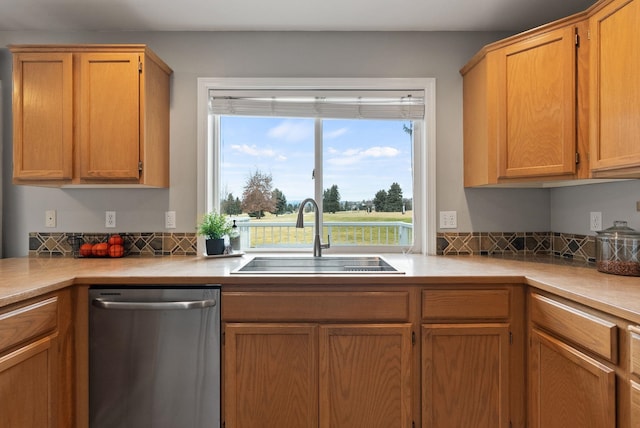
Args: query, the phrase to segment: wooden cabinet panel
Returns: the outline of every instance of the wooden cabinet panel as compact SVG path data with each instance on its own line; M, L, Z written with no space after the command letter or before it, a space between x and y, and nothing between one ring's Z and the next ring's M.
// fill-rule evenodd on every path
M411 394L412 386L411 373L412 351L410 324L386 325L337 325L320 327L320 428L352 428L356 427L369 428L408 428L412 427Z
M266 292L223 292L225 303L222 308L222 318L228 321L276 321L299 322L307 321L311 322L328 321L374 321L378 322L405 321L409 319L409 293L405 291L364 291L360 292L350 291L331 292L327 291L317 292L313 291L291 292L266 291Z
M310 325L270 324L242 324L226 323L224 330L225 335L224 356L224 409L225 427L230 428L314 428L318 426L317 346L318 336L318 327Z
M631 404L630 419L630 427L640 427L640 384L632 380L630 382L630 400Z
M497 100L496 94L498 82L496 78L497 74L497 62L498 52L492 51L486 54L484 58L469 68L463 70L463 131L464 183L465 187L471 187L497 183L497 127L498 123Z
M569 26L517 42L503 49L499 59L498 74L500 83L498 87L498 158L499 178L556 176L566 174L574 174L576 170L576 67L575 26Z
M79 56L80 62L80 106L79 111L80 134L79 138L80 152L80 179L122 179L137 180L139 176L140 146L140 86L139 55L128 53L83 53Z
M586 25L575 18L562 24L550 25L494 44L477 54L461 71L463 78L464 168L464 183L465 187L491 185L516 185L516 183L545 182L586 178L589 170L577 163L578 154L586 159L586 126L581 125L585 112L583 108L587 87L578 83L578 72L583 73L588 56L585 50L579 52L576 46L577 32L585 30Z
M13 62L14 83L13 90L13 131L14 135L13 170L13 180L70 180L72 176L73 134L73 58L71 53L50 53L42 54L22 53L14 55Z
M629 326L630 340L630 365L629 369L630 373L639 377L640 377L640 327L636 326Z
M451 290L427 289L422 291L422 320L450 320L454 319L463 320L508 320L510 316L510 289L491 289L487 290L477 289L457 289Z
M529 380L530 426L534 428L612 428L616 426L616 409L615 370L584 354L564 343L536 329L531 330L531 340Z
M76 367L74 320L72 310L73 292L67 289L42 297L4 308L0 311L0 426L10 428L74 427L79 420L75 418L77 411L74 392Z
M612 362L617 362L618 356L618 329L616 324L580 310L532 292L530 301L531 319L533 323L553 332L574 343L603 357Z
M640 26L640 0L615 0L600 9L589 20L591 40L590 81L590 162L593 175L597 177L640 177L640 121L637 120L640 115L640 81L636 78L640 72L640 41L637 30Z
M57 400L56 393L58 385L57 376L57 359L55 338L45 337L0 358L0 418L3 428L44 428L57 426Z
M145 45L10 45L14 58L13 84L14 136L14 184L70 185L89 184L134 184L158 187L169 187L169 76L173 71Z
M464 428L469 427L504 428L509 427L509 328L507 324L424 324L422 330L422 426L426 428Z
M58 308L58 304L56 296L42 301L5 312L0 314L0 352L11 347L50 332L53 332L57 326Z

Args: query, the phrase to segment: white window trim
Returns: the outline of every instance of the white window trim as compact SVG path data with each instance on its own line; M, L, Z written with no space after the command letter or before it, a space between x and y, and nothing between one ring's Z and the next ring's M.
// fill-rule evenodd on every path
M198 78L197 85L197 211L199 220L202 214L213 209L219 196L215 195L212 188L212 170L210 163L215 159L208 142L209 125L208 105L209 91L213 89L298 89L302 90L325 89L342 89L347 90L423 88L425 92L425 129L418 127L413 131L422 133L424 145L416 148L414 155L414 168L416 179L420 181L420 188L426 190L426 195L414 193L414 209L419 206L419 210L413 217L426 216L426 228L419 225L414 234L413 253L436 254L436 157L435 78ZM198 239L198 253L204 253L204 240ZM212 150L220 150L216 146Z

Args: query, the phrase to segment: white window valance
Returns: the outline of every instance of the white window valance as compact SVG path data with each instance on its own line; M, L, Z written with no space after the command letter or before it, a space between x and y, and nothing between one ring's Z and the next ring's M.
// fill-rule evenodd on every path
M363 91L321 90L211 90L209 96L210 114L223 115L297 117L346 119L367 119L416 120L423 119L425 113L424 90L367 90Z

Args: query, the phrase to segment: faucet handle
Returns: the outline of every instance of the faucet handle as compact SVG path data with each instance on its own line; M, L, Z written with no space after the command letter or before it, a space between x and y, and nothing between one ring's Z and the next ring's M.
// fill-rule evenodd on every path
M331 239L330 238L330 234L328 234L327 237L327 243L321 245L321 248L326 249L330 248Z

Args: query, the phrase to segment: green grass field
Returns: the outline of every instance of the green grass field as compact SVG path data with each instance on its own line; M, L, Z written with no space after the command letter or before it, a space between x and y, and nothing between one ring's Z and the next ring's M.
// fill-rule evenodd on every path
M343 211L335 213L323 213L323 218L324 222L377 222L400 221L407 223L412 223L412 211L408 211L404 214L396 212L377 212L367 213L364 211ZM286 214L277 216L266 212L265 217L259 220L253 219L251 221L262 222L295 222L297 218L297 213ZM305 214L304 218L305 222L314 221L314 213L310 212Z
M400 213L367 213L363 211L348 211L350 212L324 213L323 218L324 224L322 241L326 241L326 236L330 231L332 244L337 245L397 245L401 243L401 239L398 228L394 226L386 227L382 225L369 226L361 225L361 223L368 222L382 223L389 222L395 222L412 223L412 212ZM313 230L314 218L313 212L304 215L305 229L297 229L293 226L285 227L267 226L266 223L280 222L285 223L296 223L297 213L278 215L268 214L259 220L251 219L251 233L250 240L252 248L275 245L289 246L304 245L310 245L313 241ZM329 226L325 223L354 223L352 225ZM403 238L403 244L413 241L411 235ZM265 227L259 227L260 223L265 223Z

